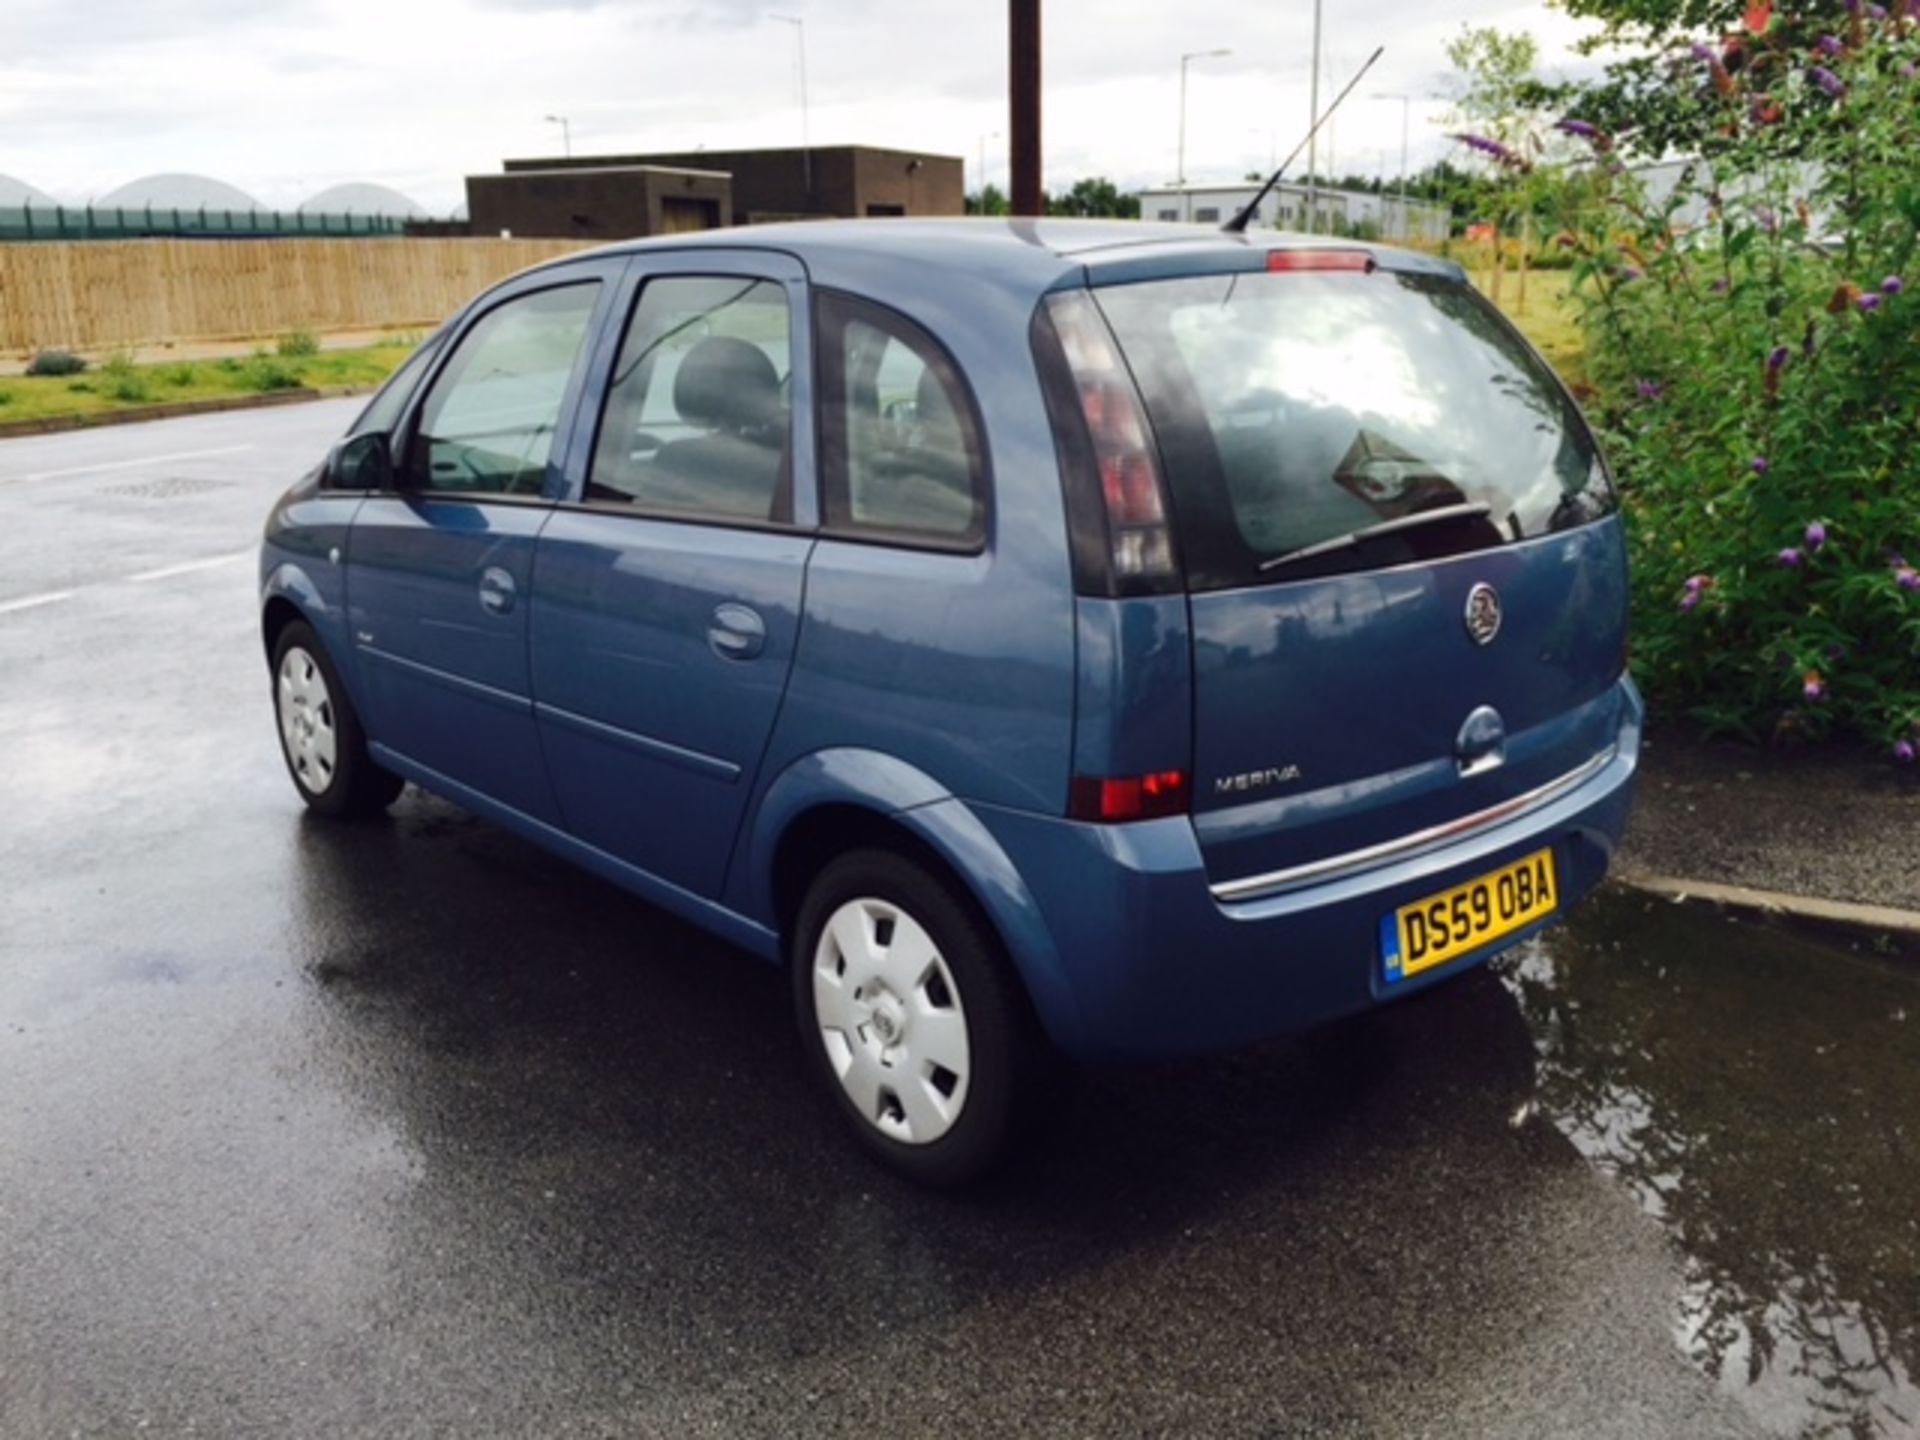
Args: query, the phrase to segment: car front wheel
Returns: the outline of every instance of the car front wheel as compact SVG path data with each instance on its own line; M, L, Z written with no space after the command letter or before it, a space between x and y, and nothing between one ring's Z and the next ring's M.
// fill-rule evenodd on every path
M912 1180L935 1185L963 1184L988 1170L1006 1147L1039 1041L1025 1000L997 937L945 881L912 861L882 851L859 851L830 863L809 889L794 927L792 963L803 1043L838 1107L868 1150Z
M405 782L377 766L367 753L363 730L330 659L311 627L304 622L291 622L279 634L273 652L273 693L278 733L287 769L305 803L316 812L333 817L362 816L380 812L398 796Z

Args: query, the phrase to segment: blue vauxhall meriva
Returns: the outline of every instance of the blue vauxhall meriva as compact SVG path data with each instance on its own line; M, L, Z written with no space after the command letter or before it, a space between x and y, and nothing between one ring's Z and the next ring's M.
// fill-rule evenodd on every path
M951 1183L978 1173L1003 1145L1046 1046L1080 1058L1144 1057L1245 1043L1407 994L1476 964L1550 922L1601 879L1627 816L1643 708L1625 669L1626 573L1614 494L1588 428L1552 372L1449 263L1365 244L1121 222L891 221L771 226L619 246L550 263L492 288L426 343L269 519L262 561L263 624L285 761L306 804L330 816L381 811L410 779L791 970L802 1035L827 1089L870 1149L916 1179Z

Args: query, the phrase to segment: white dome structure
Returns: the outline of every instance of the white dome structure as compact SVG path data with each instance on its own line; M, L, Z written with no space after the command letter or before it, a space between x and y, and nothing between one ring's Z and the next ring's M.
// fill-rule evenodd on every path
M119 187L92 202L96 210L118 207L132 209L150 206L157 210L196 211L203 207L210 211L232 211L241 213L265 208L253 197L235 187L213 178L194 174L168 173L147 176Z
M52 208L58 203L52 196L25 182L0 173L0 207L17 208L27 206Z
M298 207L299 213L387 217L398 219L423 219L428 214L422 206L402 192L387 186L363 181L336 185L323 190L303 201Z

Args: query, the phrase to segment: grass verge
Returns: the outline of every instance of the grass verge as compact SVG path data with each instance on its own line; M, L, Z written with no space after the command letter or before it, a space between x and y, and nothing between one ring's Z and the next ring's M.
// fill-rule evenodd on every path
M411 339L393 337L368 347L288 354L262 349L247 357L137 364L116 355L76 376L0 376L0 424L130 411L161 404L268 393L299 388L375 385L386 378L415 348Z

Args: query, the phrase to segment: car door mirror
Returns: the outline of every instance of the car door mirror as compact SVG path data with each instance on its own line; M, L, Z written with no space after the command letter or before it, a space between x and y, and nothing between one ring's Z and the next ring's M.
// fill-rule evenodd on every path
M380 491L394 489L394 472L389 447L389 436L381 431L351 436L337 443L329 453L323 473L323 487L332 490L361 491Z

